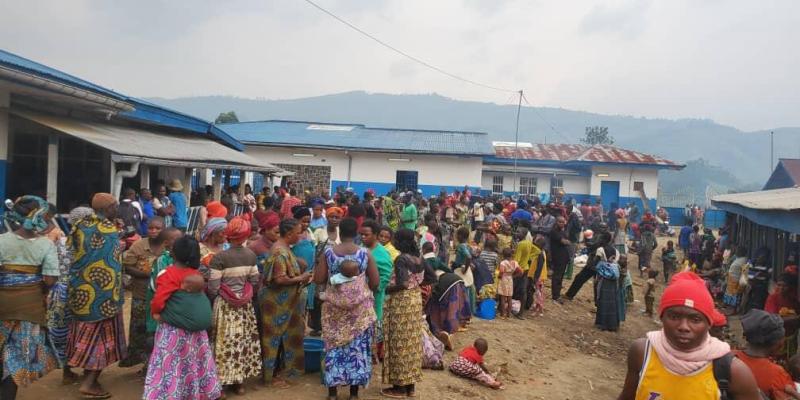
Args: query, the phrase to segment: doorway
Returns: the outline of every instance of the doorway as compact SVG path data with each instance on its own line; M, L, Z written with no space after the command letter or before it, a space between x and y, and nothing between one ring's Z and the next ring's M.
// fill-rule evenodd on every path
M609 210L613 204L619 206L619 201L620 181L601 181L601 197L603 206L605 210Z

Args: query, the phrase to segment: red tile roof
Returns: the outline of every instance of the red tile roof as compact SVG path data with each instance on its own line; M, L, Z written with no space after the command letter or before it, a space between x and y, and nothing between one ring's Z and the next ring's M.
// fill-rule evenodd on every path
M783 165L783 167L789 176L796 184L800 184L800 159L788 159L780 158L779 163Z
M662 166L669 168L682 168L681 164L656 156L608 145L599 145L589 146L573 144L534 144L521 142L518 147L519 159L550 161L575 162L585 162L627 164L638 164ZM514 158L514 142L494 142L495 155L500 158Z

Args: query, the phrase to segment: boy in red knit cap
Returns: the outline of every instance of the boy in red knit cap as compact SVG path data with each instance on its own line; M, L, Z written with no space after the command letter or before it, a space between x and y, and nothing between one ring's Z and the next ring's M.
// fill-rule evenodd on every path
M730 359L729 380L721 386L715 377L712 365L715 360L730 357L730 345L708 335L713 322L720 319L720 313L715 309L713 300L702 279L694 273L686 272L675 275L663 293L658 311L663 326L662 330L649 332L646 336L633 342L628 354L628 370L622 392L618 400L683 399L704 400L720 400L722 392L737 399L759 400L759 392L753 375L744 363L737 359Z

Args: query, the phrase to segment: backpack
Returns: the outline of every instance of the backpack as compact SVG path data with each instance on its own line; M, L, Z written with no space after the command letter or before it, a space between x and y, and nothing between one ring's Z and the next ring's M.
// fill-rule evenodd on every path
M732 362L735 356L731 351L725 355L712 361L713 374L720 392L720 400L736 400L729 392L730 388L731 370ZM760 397L764 400L769 400L769 397L759 390Z

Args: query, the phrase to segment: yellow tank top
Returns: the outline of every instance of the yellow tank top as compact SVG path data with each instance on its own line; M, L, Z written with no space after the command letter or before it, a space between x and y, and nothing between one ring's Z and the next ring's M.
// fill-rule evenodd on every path
M664 367L657 354L648 341L645 350L645 357L637 389L635 400L680 400L684 399L701 400L720 400L720 393L713 372L713 368L711 363L699 371L687 376L674 374Z

